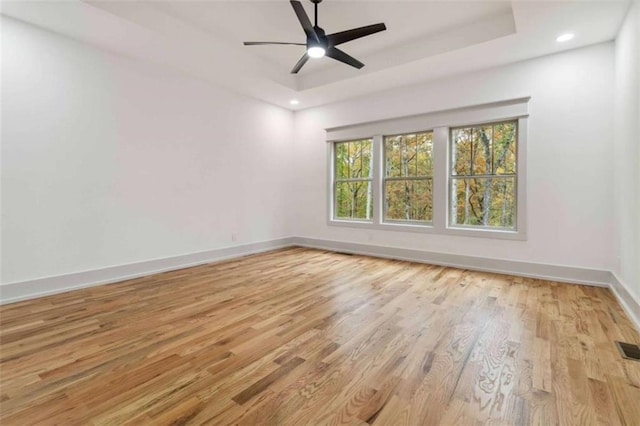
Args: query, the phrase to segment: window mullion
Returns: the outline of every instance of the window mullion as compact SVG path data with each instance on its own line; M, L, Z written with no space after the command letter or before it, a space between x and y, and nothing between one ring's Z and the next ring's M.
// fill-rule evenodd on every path
M449 131L448 127L438 127L433 129L433 194L433 212L432 225L434 229L444 232L447 225L448 199L448 153L448 137Z
M383 150L382 135L375 135L373 138L373 180L373 223L377 225L382 224L383 208L383 183L382 174L384 157Z

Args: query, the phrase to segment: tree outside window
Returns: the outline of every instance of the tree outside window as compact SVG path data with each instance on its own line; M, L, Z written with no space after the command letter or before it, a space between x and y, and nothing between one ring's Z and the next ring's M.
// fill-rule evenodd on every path
M514 229L516 224L516 168L517 122L502 123L451 129L451 188L450 219L452 225L479 227L492 227Z

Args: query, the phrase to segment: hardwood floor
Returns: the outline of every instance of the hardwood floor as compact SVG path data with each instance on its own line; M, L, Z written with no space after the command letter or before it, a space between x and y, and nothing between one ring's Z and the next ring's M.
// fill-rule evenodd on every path
M1 425L56 424L374 424L413 425L538 424L543 425L640 424L640 362L621 359L613 341L639 342L640 337L608 289L573 285L443 267L294 248L1 306Z

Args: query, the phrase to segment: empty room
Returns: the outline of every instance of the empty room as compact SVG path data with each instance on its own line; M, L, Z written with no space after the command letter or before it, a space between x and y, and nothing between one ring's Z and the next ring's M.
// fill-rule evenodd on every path
M0 2L1 71L0 425L640 425L640 1L541 1L159 0L141 1L91 0Z

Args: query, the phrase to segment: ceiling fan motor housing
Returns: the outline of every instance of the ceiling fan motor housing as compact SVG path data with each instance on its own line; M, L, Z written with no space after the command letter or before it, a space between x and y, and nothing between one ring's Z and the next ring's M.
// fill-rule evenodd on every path
M315 31L318 39L318 42L308 37L307 40L307 48L316 47L320 47L326 50L329 46L329 41L325 34L325 31L321 27L313 26ZM323 1L319 0L317 1Z

